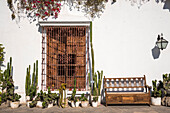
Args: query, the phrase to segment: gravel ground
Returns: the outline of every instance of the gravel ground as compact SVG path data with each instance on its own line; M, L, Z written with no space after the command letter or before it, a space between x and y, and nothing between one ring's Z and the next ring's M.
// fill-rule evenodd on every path
M111 105L106 107L102 105L101 105L96 108L94 108L90 106L86 108L80 108L82 107L74 108L69 107L65 108L60 108L57 106L55 106L51 108L41 109L43 108L29 108L25 106L27 105L21 105L19 108L15 109L10 109L12 108L5 106L7 105L1 105L0 108L0 113L170 113L170 107L160 106L150 106L150 107L146 105Z

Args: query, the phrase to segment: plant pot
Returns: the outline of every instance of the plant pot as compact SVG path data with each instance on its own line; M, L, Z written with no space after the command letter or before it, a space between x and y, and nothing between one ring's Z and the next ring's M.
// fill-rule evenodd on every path
M93 100L92 105L93 107L97 107L98 103L99 102L94 102Z
M26 96L26 101L29 101L30 100L30 96Z
M153 105L161 105L161 97L151 97L152 106Z
M11 109L12 108L18 108L20 103L21 102L17 101L15 102L10 102Z
M88 105L88 101L81 101L81 106L83 107L87 107Z
M75 105L74 101L71 101L71 107L73 107L74 109Z
M49 104L48 103L48 108L49 108L53 107L53 103Z
M7 106L10 107L10 105L11 101L9 100L7 100Z
M37 102L36 108L37 107L42 108L42 103L44 102L38 101Z
M100 105L101 103L101 96L98 96L98 100L97 104Z
M27 107L31 107L30 106L29 104L33 102L31 101L27 101L26 103Z
M75 103L75 107L79 107L79 103L80 105L79 101Z

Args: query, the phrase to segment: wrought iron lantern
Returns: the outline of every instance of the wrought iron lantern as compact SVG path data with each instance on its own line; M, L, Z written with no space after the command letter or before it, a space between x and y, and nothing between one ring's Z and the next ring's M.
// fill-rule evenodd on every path
M162 50L165 49L166 49L167 45L168 45L168 41L164 39L163 38L163 34L160 35L162 36L158 35L158 36L156 44L158 48Z

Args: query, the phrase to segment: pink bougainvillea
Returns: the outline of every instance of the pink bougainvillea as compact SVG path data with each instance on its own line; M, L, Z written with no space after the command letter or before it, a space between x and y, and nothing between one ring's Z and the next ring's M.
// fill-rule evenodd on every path
M9 7L14 15L16 11L17 8L18 11L21 10L25 10L25 12L29 17L34 18L32 17L36 18L36 17L44 19L46 18L46 19L51 16L55 18L59 17L58 16L58 12L59 14L61 9L61 4L59 0L22 0L17 3L18 5L16 9L13 4L13 1L12 0L8 0Z

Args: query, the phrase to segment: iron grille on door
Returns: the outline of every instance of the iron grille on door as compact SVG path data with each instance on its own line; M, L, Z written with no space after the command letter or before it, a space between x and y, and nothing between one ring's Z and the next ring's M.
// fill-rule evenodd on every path
M79 88L85 88L86 86L86 26L81 26L77 27L73 26L65 27L57 26L59 27L44 27L46 32L46 44L44 39L43 45L46 49L46 54L42 54L42 58L46 59L46 63L42 63L42 70L45 70L46 67L46 87L54 87L54 89L58 89L61 85L61 83L67 83L67 88L73 88L74 86L74 79L76 79L76 87ZM43 59L42 62L44 62Z

